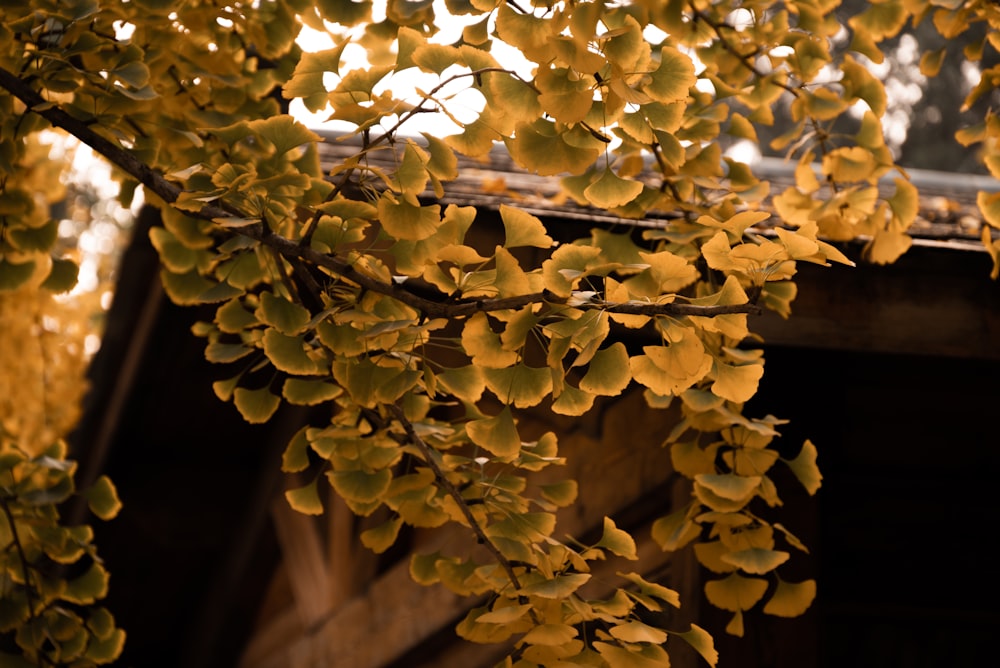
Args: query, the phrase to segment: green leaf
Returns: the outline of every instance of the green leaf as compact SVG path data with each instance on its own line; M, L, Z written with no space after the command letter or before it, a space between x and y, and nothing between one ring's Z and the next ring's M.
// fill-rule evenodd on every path
M104 520L109 520L115 517L121 509L122 505L114 485L106 475L101 475L90 488L82 493L83 497L87 499L88 506L95 515Z
M233 392L234 404L246 421L252 424L260 424L268 421L277 410L280 404L280 399L276 396L266 387L254 390L240 387Z
M321 515L323 512L323 505L320 499L318 491L318 480L314 479L312 482L302 487L288 490L285 493L285 497L291 507L298 512L308 515Z
M636 545L634 540L628 532L618 529L614 521L605 516L602 537L595 547L604 548L619 556L629 559L634 560L638 558Z

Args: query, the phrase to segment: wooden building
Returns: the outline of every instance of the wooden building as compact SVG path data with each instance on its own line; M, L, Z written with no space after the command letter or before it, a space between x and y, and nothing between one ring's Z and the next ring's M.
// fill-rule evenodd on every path
M991 522L1000 510L993 477L1000 468L1000 284L989 280L990 260L976 240L980 223L971 206L976 189L995 181L933 173L913 173L924 195L915 246L892 267L799 267L799 293L788 321L768 313L750 323L765 338L766 374L750 414L774 413L790 420L779 445L794 451L806 436L818 444L825 485L814 499L788 480L777 517L813 548L792 576L818 578L819 596L805 617L789 620L751 614L744 639L725 637L725 618L701 601L701 574L689 551L666 555L649 538L648 524L690 493L660 445L671 415L645 409L638 392L605 402L581 420L534 413L524 423L526 431L556 430L581 486L580 503L560 518L559 531L585 536L608 514L638 538L640 558L634 569L682 591L684 621L696 618L714 634L725 668L869 666L898 667L978 665L993 652L991 635L1000 620L992 595ZM363 523L334 501L320 519L290 511L280 492L294 483L278 470L285 443L307 417L304 411L284 407L267 426L247 426L232 407L220 404L210 388L219 371L203 360L203 341L190 335L190 325L214 312L173 306L159 289L157 259L145 233L157 217L145 211L126 254L105 340L92 369L93 392L72 444L85 478L106 471L115 481L125 505L118 519L96 527L98 545L112 575L109 605L129 635L122 665L142 668L491 667L497 648L469 645L455 636L453 626L473 602L409 580L407 547L428 548L453 536L410 532L400 550L372 556L356 540ZM445 200L488 208L501 202L500 185L520 195L520 205L566 232L586 226L635 224L547 200L554 183L519 172L506 163L469 163ZM694 653L670 646L677 666L699 665ZM763 169L774 181L788 178L787 166L768 163ZM338 144L330 142L325 159L336 160Z

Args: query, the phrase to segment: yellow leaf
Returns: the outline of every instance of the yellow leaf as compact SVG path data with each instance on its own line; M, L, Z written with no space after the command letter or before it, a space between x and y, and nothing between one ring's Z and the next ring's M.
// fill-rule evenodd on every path
M568 68L543 68L536 74L535 85L541 92L537 99L543 111L561 123L570 125L584 120L593 103L593 90L587 78L578 76Z
M543 624L535 627L522 638L523 642L534 645L555 646L562 645L571 641L578 635L577 629L571 626L564 624Z
M747 364L738 366L725 363L720 360L715 360L712 367L712 373L716 379L711 388L712 392L730 401L741 403L748 401L756 393L759 382L763 375L763 364Z
M504 248L508 248L528 246L543 248L552 248L553 240L547 233L545 226L538 217L519 209L502 203L499 209L505 232Z
M836 181L843 182L864 181L872 178L875 171L876 164L873 154L865 148L857 147L843 147L835 149L823 157L822 166L823 173L831 177Z
M622 206L634 200L643 191L643 184L638 181L620 178L608 166L597 180L584 189L584 196L596 207L608 209Z
M755 574L764 574L773 570L790 558L789 552L753 547L719 556L722 561L733 565L748 573Z
M552 376L548 367L530 367L521 362L513 366L502 368L483 368L486 386L495 396L506 404L512 404L519 408L527 408L538 404L552 391Z
M360 539L365 546L377 554L381 554L391 547L396 541L402 522L402 518L397 517L387 521L376 527L363 531L360 535Z
M276 396L266 387L253 390L241 387L235 389L233 394L234 404L246 421L252 424L264 423L276 412L280 404L280 399Z
M619 556L629 559L634 560L638 558L636 545L634 540L628 532L618 529L614 521L605 516L602 537L595 547L604 548Z
M704 488L722 498L740 502L746 501L753 496L762 480L762 476L743 476L732 474L700 474L695 477L696 486Z
M580 416L585 414L592 408L595 397L593 394L574 387L565 383L557 395L554 391L555 400L551 406L551 410L557 414L571 416Z
M806 440L799 454L793 460L785 460L789 467L797 478L811 495L816 493L821 486L822 476L816 463L818 453L816 447L810 440Z
M429 237L436 232L441 222L440 208L438 204L423 206L412 196L406 196L399 200L391 192L385 191L378 201L378 208L379 218L385 230L396 238L415 241L425 239Z
M890 264L896 260L912 246L912 238L904 232L893 230L879 230L874 237L864 248L864 255L869 261L878 264Z
M718 651L714 648L714 642L711 635L704 629L692 623L690 630L682 633L676 632L672 633L682 638L696 650L708 663L713 668L717 665L719 657Z
M588 366L587 372L580 381L579 385L580 389L596 395L609 396L617 396L626 388L631 380L627 350L623 342L616 342L610 346L595 353Z
M309 515L321 515L323 512L323 506L318 493L317 480L313 480L310 484L299 488L288 490L285 493L286 500L293 509L301 513Z
M521 448L521 441L509 406L504 406L500 413L493 417L470 421L466 425L466 431L472 441L498 457L506 458L516 456Z
M603 145L595 139L587 146L578 146L567 141L567 134L557 129L554 123L543 119L539 119L530 124L518 125L514 138L503 137L512 158L521 166L544 176L566 173L581 174L597 159L602 150L592 143Z
M643 87L643 91L656 101L668 104L686 99L688 95L688 89L695 84L694 66L690 58L678 50L672 47L663 47L660 51L660 62L657 68L651 74L651 81Z
M666 632L638 621L631 621L626 623L614 626L609 629L610 634L614 637L625 642L634 643L648 643L661 644L666 641L667 636Z
M747 578L735 573L723 579L710 581L705 584L705 592L708 599L715 606L728 611L739 612L752 608L763 596L767 588L767 581L759 578Z
M811 579L798 583L788 583L779 578L776 590L763 609L764 613L782 617L796 617L803 614L810 606L816 595L816 581Z
M468 319L462 331L461 340L464 351L472 358L475 365L487 368L503 368L516 363L520 357L517 352L504 349L501 343L500 336L491 329L488 317L483 313L477 313Z

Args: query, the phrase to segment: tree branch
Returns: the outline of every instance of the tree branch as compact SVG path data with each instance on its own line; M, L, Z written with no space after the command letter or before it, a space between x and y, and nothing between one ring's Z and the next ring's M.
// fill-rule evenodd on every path
M491 540L470 510L466 501L460 492L448 478L434 459L432 449L416 432L412 424L406 416L401 408L394 404L388 404L388 408L394 417L401 424L410 442L419 449L438 482L445 491L456 503L478 540L491 554L502 567L516 591L520 591L521 585L511 563L502 553Z
M325 254L264 229L263 223L232 230L273 249L290 260L305 261L326 269L364 289L393 298L417 310L427 317L462 318L482 312L518 309L535 303L566 304L568 299L546 291L510 297L486 299L431 299L418 295L401 284L381 281L357 270L347 261L335 255ZM18 77L0 67L0 85L22 101L30 111L40 115L53 125L70 133L137 180L167 203L172 205L183 191L180 187L124 149L91 130L87 125L56 106L47 103L41 95ZM651 316L712 316L743 313L760 313L759 307L751 303L736 305L707 306L679 303L608 303L595 301L574 305L583 310L597 309L624 314ZM184 210L185 215L213 222L223 218L248 216L234 207L222 203L206 205L195 211Z

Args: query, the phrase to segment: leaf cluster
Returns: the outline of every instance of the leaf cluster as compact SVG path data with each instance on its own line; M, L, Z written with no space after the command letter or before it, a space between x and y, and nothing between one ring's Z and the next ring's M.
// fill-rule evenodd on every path
M206 358L229 369L213 390L253 423L268 421L284 403L316 408L285 450L281 467L299 481L285 496L300 512L320 514L330 489L370 522L358 540L378 553L393 547L404 529L461 525L471 537L467 551L412 555L413 580L485 599L456 628L469 641L513 643L508 666L668 666L668 632L687 640L712 666L718 661L709 636L697 626L681 633L653 626L650 614L679 604L675 591L623 570L612 583L594 581L594 561L637 559L635 539L608 517L596 543L557 537L557 512L575 502L578 484L555 473L564 460L555 434L522 435L522 415L532 409L576 417L636 386L655 410L679 402L682 419L664 440L676 471L692 480L692 501L655 522L652 538L667 551L693 544L699 562L718 576L704 587L709 602L735 614L727 631L742 635L744 613L766 599L765 614L800 615L815 597L815 581L785 582L776 571L802 544L788 529L767 520L767 508L781 504L772 467L786 465L811 495L820 486L815 447L808 440L796 458L783 461L772 444L781 419L746 417L742 407L756 392L765 365L748 316L767 308L789 317L798 262L852 264L840 247L859 240L871 262L890 263L907 250L920 199L885 143L881 120L887 106L884 86L865 66L882 58L879 46L911 21L929 20L947 37L976 21L990 24L984 42L965 51L972 61L997 44L994 4L892 0L871 4L849 21L849 48L832 48L844 35L833 0L632 3L450 0L444 5L465 24L459 36L441 40L432 2L388 0L383 21L373 21L372 3L339 0L202 3L31 0L26 8L0 7L0 214L3 227L0 290L57 275L42 266L54 233L29 194L42 184L24 181L31 135L52 124L95 148L162 210L163 225L152 230L166 292L179 304L212 304L215 316L193 328L206 342ZM559 197L627 222L562 237L514 199L492 212L446 202L461 160L487 159L499 148L522 169L559 180ZM793 121L771 144L794 162L794 184L779 193L723 150L736 140L757 141L757 127L773 124L779 104ZM321 165L321 137L283 112L290 102L348 125L352 151L333 165ZM983 145L986 164L994 169L997 125L990 116L958 139ZM988 227L1000 227L996 196L981 194L985 243L995 260L1000 253ZM331 48L304 54L294 41L303 25L329 33ZM412 123L432 113L454 122L454 134L409 133ZM435 82L410 94L401 83L415 72ZM837 119L860 116L856 133L839 133ZM969 105L992 86L992 70L966 101ZM935 75L941 59L927 53L920 66ZM349 50L364 53L364 65L348 63Z

